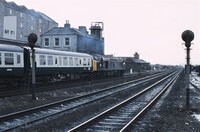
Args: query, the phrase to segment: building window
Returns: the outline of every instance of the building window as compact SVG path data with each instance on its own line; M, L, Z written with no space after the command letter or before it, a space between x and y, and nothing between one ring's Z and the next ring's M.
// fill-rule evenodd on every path
M15 31L11 31L11 35L14 35L15 33Z
M23 23L20 23L20 27L23 28Z
M41 27L39 30L40 34L42 31Z
M34 28L35 27L31 26L31 30L34 30Z
M9 30L5 29L5 34L9 34Z
M20 17L23 17L23 13L21 11L20 13Z
M45 46L48 47L49 45L49 38L45 38Z
M65 46L68 46L69 44L69 38L65 38Z
M59 46L59 38L55 38L55 45L56 47Z
M39 21L40 25L42 22L42 20L40 18Z
M21 32L20 36L21 40L23 38L23 34Z
M32 15L31 18L32 22L34 19L34 17Z
M10 15L12 15L12 9L9 9Z
M5 65L14 65L14 54L12 53L5 53Z

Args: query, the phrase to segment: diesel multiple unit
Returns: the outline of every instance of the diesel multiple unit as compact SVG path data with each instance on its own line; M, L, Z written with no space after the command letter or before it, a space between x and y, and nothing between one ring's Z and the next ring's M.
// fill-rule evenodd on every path
M82 77L91 77L106 76L123 75L125 69L125 65L122 59L115 57L108 57L101 55L90 55L85 53L81 53L65 51L53 50L49 49L35 48L36 70L36 79L39 78L44 80L46 79L64 77L62 78L74 79L78 79ZM9 82L17 79L23 79L29 77L31 73L31 69L32 63L31 65L32 50L28 47L23 46L23 47L11 45L0 44L0 73L1 82Z

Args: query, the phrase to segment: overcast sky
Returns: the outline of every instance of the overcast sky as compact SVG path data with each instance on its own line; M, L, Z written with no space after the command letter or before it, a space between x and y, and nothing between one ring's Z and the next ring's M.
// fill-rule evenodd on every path
M13 1L19 5L24 5L28 8L37 11L43 12L58 23L62 28L67 19L69 20L71 27L78 28L78 26L85 26L89 29L91 22L104 22L104 27L103 36L105 39L105 54L113 54L116 56L132 56L136 52L140 53L140 58L153 64L186 64L185 46L182 43L181 35L183 31L189 29L193 31L195 35L191 53L191 64L200 64L200 0L5 0L8 1Z

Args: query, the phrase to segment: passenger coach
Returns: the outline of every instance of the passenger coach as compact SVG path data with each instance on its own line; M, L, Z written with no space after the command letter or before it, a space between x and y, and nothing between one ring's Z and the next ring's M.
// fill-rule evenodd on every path
M44 79L52 77L58 77L65 76L74 79L80 78L80 75L83 75L88 74L92 72L92 63L93 57L90 55L82 53L80 53L64 51L51 50L47 49L35 48L36 58L36 76L41 77ZM26 78L30 76L31 68L31 49L28 47L21 47L12 45L8 45L0 44L0 76L1 80L7 81L11 80L14 81L14 79L23 79L25 76ZM10 80L5 80L8 79Z

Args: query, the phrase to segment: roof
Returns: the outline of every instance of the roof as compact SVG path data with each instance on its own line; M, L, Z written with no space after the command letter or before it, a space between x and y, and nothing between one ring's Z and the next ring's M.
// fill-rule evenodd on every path
M99 61L103 60L101 61L106 61L110 60L110 58L104 55L96 54L93 55L93 56L95 60Z
M0 44L0 51L4 51L15 52L23 52L23 49L19 46L12 45Z
M44 14L40 12L36 12L36 11L32 9L28 9L24 6L22 5L20 6L18 5L14 2L7 2L5 1L4 3L6 7L8 7L24 13L37 17L43 19L50 21L55 22L54 20Z
M136 59L133 57L125 57L126 59L126 61L133 61L135 63L142 64L146 64L149 63L141 59Z
M147 63L147 62L141 59L134 59L132 60L136 63L144 64Z
M74 34L81 35L81 33L76 30L72 29L74 28L59 27L55 27L50 30L42 34L42 36L55 35L61 35Z
M87 37L94 39L98 39L88 34L87 35L83 33L82 32L75 28L71 28L70 26L67 27L55 27L48 31L42 34L41 36L45 36L56 35L79 35Z
M117 61L121 61L122 63L123 59L120 57L115 57L111 55L106 55L94 54L93 56L95 60L99 61L103 60L101 61L110 61L108 60Z
M47 20L50 21L55 21L43 13L41 12L37 12L42 18Z
M36 53L39 54L43 54L58 55L65 55L72 56L76 57L75 56L79 57L83 57L94 58L90 55L85 53L74 52L68 51L63 51L50 49L38 48L34 48ZM30 47L23 47L25 48L30 50Z

